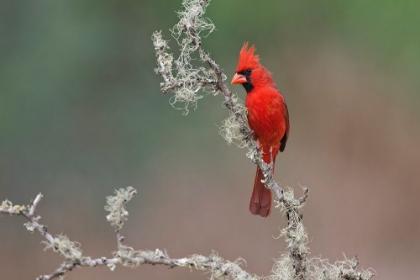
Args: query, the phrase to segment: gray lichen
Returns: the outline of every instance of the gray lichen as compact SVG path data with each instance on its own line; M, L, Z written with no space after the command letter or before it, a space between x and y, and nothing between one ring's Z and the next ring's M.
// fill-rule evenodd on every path
M80 244L81 243L77 242L70 241L66 235L60 234L61 235L57 235L54 239L54 243L43 241L43 245L44 243L46 245L45 250L51 249L52 250L59 253L68 260L72 260L73 261L78 260L82 258L82 251L80 248Z
M133 195L137 193L133 187L128 187L124 189L120 189L115 191L115 196L109 196L106 198L107 202L105 209L106 211L110 212L106 217L108 222L117 230L120 230L128 216L128 212L125 208L126 203L132 199Z
M196 59L195 54L197 47L201 42L200 36L206 36L215 30L214 24L207 18L203 17L209 1L195 0L183 0L184 9L178 12L179 21L171 30L172 37L174 37L180 48L179 56L174 60L174 55L167 52L169 48L167 41L163 39L161 32L153 32L152 39L158 59L158 67L154 70L163 77L164 81L161 85L164 92L171 90L174 94L170 99L170 103L174 108L182 110L184 115L188 114L190 108L196 110L198 100L204 97L205 93L210 93L217 94L218 90L214 88L216 81L215 72L203 66L195 66L192 60ZM188 31L194 30L193 33Z

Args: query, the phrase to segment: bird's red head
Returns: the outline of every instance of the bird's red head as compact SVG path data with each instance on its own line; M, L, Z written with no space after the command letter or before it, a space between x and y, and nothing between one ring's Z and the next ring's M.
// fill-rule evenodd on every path
M245 88L248 94L252 89L269 85L274 85L274 83L269 72L259 63L259 56L254 54L256 50L255 46L253 44L249 49L246 41L241 50L239 55L239 59L237 67L236 72L231 82L233 84L242 84Z
M259 56L254 54L256 50L255 46L253 44L249 49L248 46L248 42L245 42L242 48L241 48L239 56L239 60L236 71L237 73L247 69L248 68L257 68L260 66L259 61Z

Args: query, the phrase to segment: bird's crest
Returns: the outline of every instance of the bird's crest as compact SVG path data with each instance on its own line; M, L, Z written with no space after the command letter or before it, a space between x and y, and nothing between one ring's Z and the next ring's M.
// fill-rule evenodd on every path
M253 44L248 50L248 42L245 42L240 52L238 65L237 68L237 72L240 72L248 68L257 68L259 65L259 56L254 54L256 50L255 46Z

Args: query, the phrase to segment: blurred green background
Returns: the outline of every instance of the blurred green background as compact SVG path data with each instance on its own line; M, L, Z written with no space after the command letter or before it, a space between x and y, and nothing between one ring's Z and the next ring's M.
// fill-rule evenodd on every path
M223 257L232 260L243 256L250 272L268 275L274 261L286 247L283 241L273 239L286 224L284 217L274 211L267 220L253 216L247 211L256 167L245 157L245 152L227 144L218 134L218 126L227 115L220 96L209 96L199 101L198 108L186 117L169 106L170 94L162 96L159 86L161 79L153 73L156 63L151 38L153 32L160 29L169 40L169 29L178 21L175 12L181 7L181 1L117 1L113 0L69 1L16 1L0 2L0 199L9 199L16 203L28 203L39 191L45 195L38 211L51 233L64 233L81 243L85 254L94 257L109 256L116 246L113 230L105 221L104 199L115 189L131 185L139 191L129 206L130 218L123 231L127 244L139 249L166 248L173 258L195 253L207 255L214 249ZM304 221L309 233L312 256L320 255L333 261L358 254L363 267L374 267L380 279L416 279L420 246L420 203L420 125L420 1L269 1L212 1L207 14L218 30L204 40L204 47L223 68L229 80L235 69L239 50L245 40L255 45L263 63L270 71L287 100L291 119L291 133L286 151L278 157L275 178L284 185L290 185L300 194L299 183L312 189L304 213ZM0 271L3 279L32 279L41 274L53 272L63 260L51 252L42 251L41 236L25 231L20 217L2 217L0 221ZM67 279L205 279L209 276L187 270L143 266L134 270L118 267L112 274L107 268L79 269L70 273ZM231 86L232 90L245 97L243 87ZM172 39L171 50L177 54L177 47Z

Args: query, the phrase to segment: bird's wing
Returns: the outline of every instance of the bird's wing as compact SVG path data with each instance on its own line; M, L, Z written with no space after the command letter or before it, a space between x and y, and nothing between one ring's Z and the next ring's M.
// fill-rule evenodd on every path
M286 124L286 129L285 133L280 141L280 152L283 152L286 146L286 143L288 139L289 135L290 125L289 120L289 116L288 109L286 103L284 103L285 110L284 111L284 116Z

